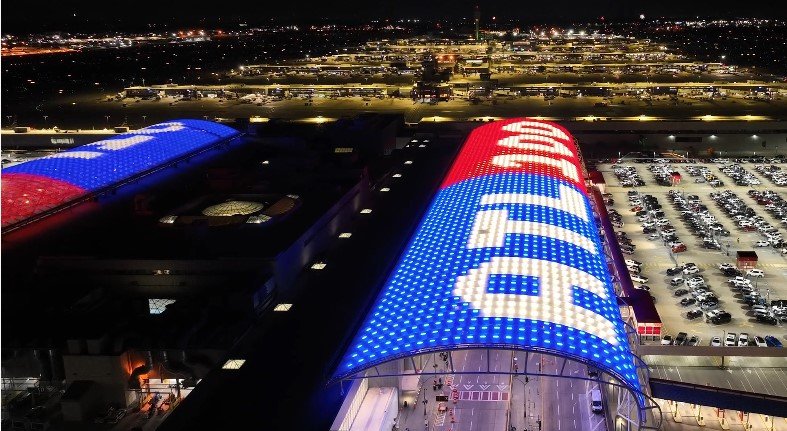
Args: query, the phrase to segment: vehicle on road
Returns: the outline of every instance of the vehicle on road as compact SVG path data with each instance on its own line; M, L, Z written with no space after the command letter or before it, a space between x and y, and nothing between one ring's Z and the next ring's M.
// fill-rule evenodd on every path
M601 413L603 410L603 405L602 401L601 392L599 389L593 389L591 392L591 410L595 413Z

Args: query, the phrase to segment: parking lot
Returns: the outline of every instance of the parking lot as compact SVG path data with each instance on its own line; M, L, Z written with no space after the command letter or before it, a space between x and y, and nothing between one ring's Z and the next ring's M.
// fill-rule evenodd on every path
M763 175L787 167L780 161L758 163L716 159L702 163L656 163L652 160L640 162L625 160L618 165L600 164L598 168L604 175L608 196L615 202L607 207L621 214L623 225L615 230L624 232L630 241L621 240L623 250L627 241L633 246L625 257L641 263L639 277L634 276L635 286L646 285L654 299L663 324L662 334L670 334L674 340L682 331L687 343L694 335L697 345L711 345L715 336L723 346L728 336L732 345L768 345L764 340L768 335L783 343L787 334L787 308L773 308L773 302L787 297L787 255L783 252L787 210L781 210L787 190L776 181ZM755 268L763 271L763 276L742 269L736 284L728 282L736 276L736 257L738 251L755 251L758 260ZM729 313L729 319L718 317L721 310ZM693 320L686 317L690 311L695 311ZM747 339L741 340L740 334L747 334ZM726 267L726 276L719 267ZM676 267L686 266L686 272ZM614 169L622 170L616 176ZM639 205L639 211L630 211Z

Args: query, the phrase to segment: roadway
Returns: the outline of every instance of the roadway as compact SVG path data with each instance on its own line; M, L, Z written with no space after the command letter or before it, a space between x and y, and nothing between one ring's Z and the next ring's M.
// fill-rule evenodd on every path
M509 351L491 350L487 361L487 350L463 350L453 352L451 359L455 374L438 358L438 376L445 385L435 391L433 385L436 377L432 375L422 375L419 384L421 390L414 406L402 410L399 421L400 429L421 430L427 425L429 430L495 431L507 431L507 423L519 430L539 430L537 421L541 421L541 430L574 431L603 431L607 429L603 415L593 414L590 409L590 391L596 385L589 381L566 378L540 377L508 374L512 367L514 354ZM527 371L532 372L559 373L563 363L562 359L531 353L528 357ZM565 375L583 377L587 376L587 368L583 364L568 362L564 371ZM435 397L439 395L449 395L449 401L444 403L448 411L441 412ZM517 368L521 373L525 371L524 354L520 351L517 355ZM451 402L454 387L458 398L456 403Z
M781 367L768 368L762 367L727 367L723 370L716 367L687 367L663 365L650 366L651 377L736 390L741 390L755 393L787 397L787 368ZM782 360L787 363L787 358Z

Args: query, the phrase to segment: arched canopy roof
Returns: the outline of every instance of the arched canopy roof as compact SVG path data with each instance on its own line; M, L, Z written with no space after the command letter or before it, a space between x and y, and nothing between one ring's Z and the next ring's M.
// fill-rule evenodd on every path
M110 186L117 184L225 140L240 135L237 130L217 123L200 120L183 119L158 124L51 155L11 166L2 170L2 228L10 226Z
M337 367L332 380L350 378L369 368L395 359L432 351L463 348L502 348L546 352L591 364L617 378L635 391L640 392L634 357L629 347L585 186L579 156L572 137L564 128L552 123L530 119L512 119L479 126L469 136L391 275Z

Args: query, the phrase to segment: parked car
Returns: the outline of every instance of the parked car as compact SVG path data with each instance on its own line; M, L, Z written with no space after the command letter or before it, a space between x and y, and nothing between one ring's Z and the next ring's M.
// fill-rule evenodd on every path
M755 316L755 318L758 322L772 325L776 325L778 324L778 320L775 316L759 314Z
M684 345L687 341L687 336L688 334L684 332L679 332L675 338L674 342L672 343L675 345Z
M671 276L676 275L682 272L683 271L683 267L682 266L679 266L675 267L667 269L666 273Z
M649 278L641 275L635 274L631 274L631 280L638 283L643 284L647 283L649 280Z
M731 332L726 335L725 342L725 346L736 346L737 337L736 333Z
M661 345L671 345L673 342L672 336L668 334L667 334L663 336L661 340Z
M703 315L703 311L700 309L694 309L687 312L687 317L690 321L691 320L701 317Z
M721 338L717 336L711 339L710 344L711 346L716 347L721 346Z
M692 305L696 303L696 299L688 297L681 299L680 304L682 306L686 307Z
M674 292L674 296L681 296L685 295L689 293L687 289L678 289Z
M684 284L685 280L681 277L676 277L672 279L671 279L669 283L672 286L678 286Z
M748 333L743 332L739 335L738 339L737 346L748 346L748 342L749 336L748 338Z
M764 272L760 269L755 268L748 271L747 270L746 276L749 277L757 277L759 278L764 277Z
M779 339L774 336L770 335L766 335L764 338L765 338L766 344L770 347L783 347L782 343Z

